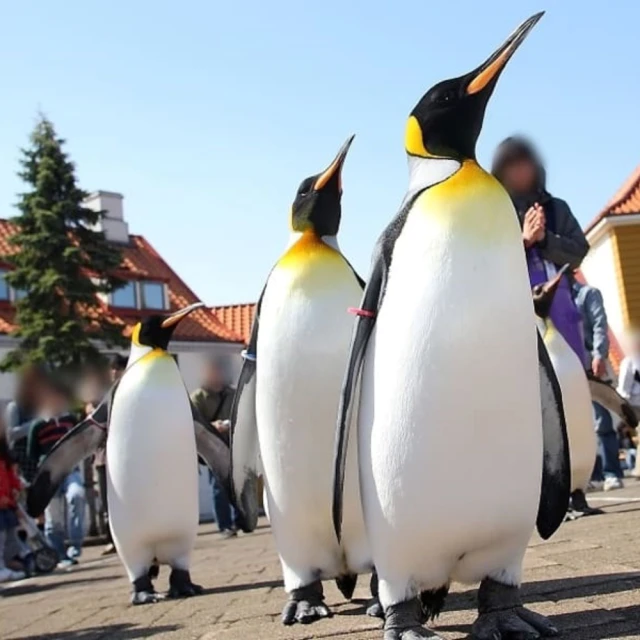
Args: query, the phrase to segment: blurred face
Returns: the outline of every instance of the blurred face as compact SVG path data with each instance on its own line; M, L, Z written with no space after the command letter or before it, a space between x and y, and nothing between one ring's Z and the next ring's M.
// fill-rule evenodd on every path
M513 193L526 193L535 188L536 178L536 167L528 158L521 158L512 161L504 167L503 176L503 180L504 184L508 190Z
M205 374L205 386L210 389L218 389L224 386L225 382L224 374L221 369L217 365L213 364L209 364L206 369Z
M38 404L40 395L41 382L40 377L35 369L29 368L23 371L18 382L18 386L16 395L18 404L27 409L32 409Z
M44 412L54 415L61 413L67 410L69 402L63 393L52 387L45 385L42 392L42 397L40 407Z

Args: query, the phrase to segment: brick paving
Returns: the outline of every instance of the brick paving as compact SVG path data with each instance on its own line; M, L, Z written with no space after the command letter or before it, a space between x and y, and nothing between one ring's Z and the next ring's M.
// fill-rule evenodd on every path
M88 640L152 638L156 640L245 640L333 638L348 640L381 639L380 622L363 616L365 600L368 596L368 577L360 580L354 602L344 603L334 584L326 583L327 602L335 612L334 618L306 626L283 627L278 620L284 597L273 541L266 523L253 534L226 541L221 539L210 524L201 527L194 556L193 579L205 587L205 594L196 598L138 607L128 605L129 587L117 557L100 558L100 548L87 548L80 564L71 571L0 587L0 639L5 640ZM593 505L605 508L606 514L565 524L549 543L533 538L526 557L524 597L529 607L552 617L565 640L592 640L610 638L640 638L640 484L630 479L625 490L588 496ZM448 640L466 639L475 615L475 590L456 585L435 628ZM166 588L168 571L163 568L157 587Z

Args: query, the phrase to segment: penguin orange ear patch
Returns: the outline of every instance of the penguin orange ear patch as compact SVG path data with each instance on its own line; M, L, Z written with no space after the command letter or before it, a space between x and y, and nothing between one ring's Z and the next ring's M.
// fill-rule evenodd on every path
M405 148L408 154L415 156L428 157L429 155L424 145L421 127L420 126L415 116L410 116L407 123L405 134Z

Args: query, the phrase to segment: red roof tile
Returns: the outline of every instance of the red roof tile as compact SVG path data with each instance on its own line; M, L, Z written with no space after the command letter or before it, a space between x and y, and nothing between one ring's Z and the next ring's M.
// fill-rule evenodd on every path
M614 216L636 214L640 213L640 167L639 165L628 179L599 214L589 223L585 229L585 234L591 230L602 220L607 217Z
M132 280L146 279L166 283L171 312L199 301L198 297L163 259L142 235L130 235L130 244L121 248L123 256L122 268L119 275L125 279ZM205 307L191 314L178 325L173 336L174 340L183 341L227 342L242 343L242 337L230 329ZM125 335L129 335L133 327L148 311L132 309L111 309L102 303L103 311L126 325ZM18 249L9 243L9 238L15 232L16 226L8 220L0 219L0 257L15 253ZM14 310L6 303L0 309L0 333L7 333L13 329Z
M216 318L227 327L232 332L242 337L245 344L249 343L252 325L254 319L256 308L256 303L247 303L232 305L216 306L209 308Z

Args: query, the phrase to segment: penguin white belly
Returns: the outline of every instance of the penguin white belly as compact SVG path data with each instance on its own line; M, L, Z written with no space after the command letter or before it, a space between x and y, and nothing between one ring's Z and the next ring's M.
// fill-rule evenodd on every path
M262 301L257 349L258 356L256 402L261 458L264 468L269 517L281 559L287 592L305 585L320 577L329 578L342 574L349 568L355 572L370 569L370 554L366 541L359 490L355 436L349 461L345 492L347 518L342 549L339 544L332 523L332 466L337 410L354 320L347 308L359 305L362 293L353 273L342 257L336 253L305 264L290 265L279 263L271 275Z
M359 425L362 487L365 517L375 565L380 577L380 595L383 607L400 601L418 590L440 588L452 579L472 583L490 575L510 584L519 582L523 555L535 524L540 492L543 450L537 350L534 317L525 261L514 212L499 198L495 208L476 208L473 214L450 211L439 217L412 211L395 245L386 290L367 352L363 373ZM487 234L482 224L497 224L490 217L502 214L503 232Z
M155 556L162 563L169 563L175 568L188 569L190 555L196 537L198 521L198 479L196 447L189 399L177 366L169 354L152 352L127 370L117 389L112 408L107 446L109 519L115 543L131 579L138 579Z
M593 473L597 451L597 440L594 425L591 395L584 369L578 357L555 327L548 325L543 338L561 388L568 435L571 466L571 491L585 490Z

